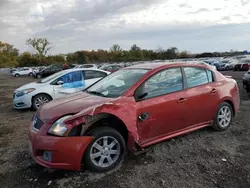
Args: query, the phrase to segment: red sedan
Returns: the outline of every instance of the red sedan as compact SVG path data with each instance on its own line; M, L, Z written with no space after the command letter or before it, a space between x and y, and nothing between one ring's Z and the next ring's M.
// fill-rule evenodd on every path
M42 106L34 116L29 130L30 150L32 156L36 162L43 166L50 168L74 170L80 170L83 165L92 171L103 172L115 168L122 160L126 151L133 152L137 151L164 140L209 126L219 131L223 131L230 127L232 119L237 113L239 106L239 92L237 84L235 80L225 76L210 67L203 64L191 63L155 63L153 64L147 64L137 65L125 68L111 74L84 90L60 99L52 101Z

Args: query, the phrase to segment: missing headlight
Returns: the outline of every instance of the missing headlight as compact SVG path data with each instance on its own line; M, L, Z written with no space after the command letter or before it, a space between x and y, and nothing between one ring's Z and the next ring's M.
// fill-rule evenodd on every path
M68 134L68 136L80 136L81 135L82 125L78 125L78 126L73 127Z

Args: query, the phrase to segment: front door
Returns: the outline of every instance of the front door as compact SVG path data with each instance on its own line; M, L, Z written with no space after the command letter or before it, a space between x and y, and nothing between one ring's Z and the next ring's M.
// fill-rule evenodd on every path
M73 93L74 93L80 90L80 89L85 87L85 82L83 79L82 71L75 71L73 72L67 73L59 78L58 78L56 82L55 81L54 90L55 98L59 98L65 95L67 95ZM58 81L61 81L60 85L59 83L58 85Z
M142 99L137 102L138 131L140 136L140 140L142 144L150 143L150 142L161 138L180 129L187 118L184 112L186 107L184 94L183 87L184 89L183 78L181 68L177 68L171 68L160 71L156 73L142 84L138 89L141 93L147 95Z

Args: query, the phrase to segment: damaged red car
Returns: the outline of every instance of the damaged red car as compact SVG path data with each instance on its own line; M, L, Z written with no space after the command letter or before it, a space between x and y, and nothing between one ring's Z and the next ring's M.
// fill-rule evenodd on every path
M44 105L37 111L32 120L29 130L29 145L31 154L34 160L39 164L45 167L58 169L79 170L83 166L92 171L101 172L107 171L116 167L122 160L126 152L134 152L139 151L151 145L176 136L200 129L204 127L211 126L220 132L230 127L232 119L237 113L239 106L239 92L237 84L235 80L225 76L205 64L189 63L153 63L151 64L142 64L124 68L106 77L84 90L60 99L52 101Z

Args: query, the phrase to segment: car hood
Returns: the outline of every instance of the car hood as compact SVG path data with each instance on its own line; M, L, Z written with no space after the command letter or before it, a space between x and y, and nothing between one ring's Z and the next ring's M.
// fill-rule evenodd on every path
M78 113L79 112L92 106L99 105L103 104L110 101L112 101L115 99L103 97L92 95L82 91L76 93L68 95L64 97L57 99L45 104L39 109L37 113L41 120L47 123L51 123L55 121L59 118L65 115Z
M40 87L46 84L42 83L32 82L33 83L26 84L16 89L15 92L17 92L25 89L34 88Z

